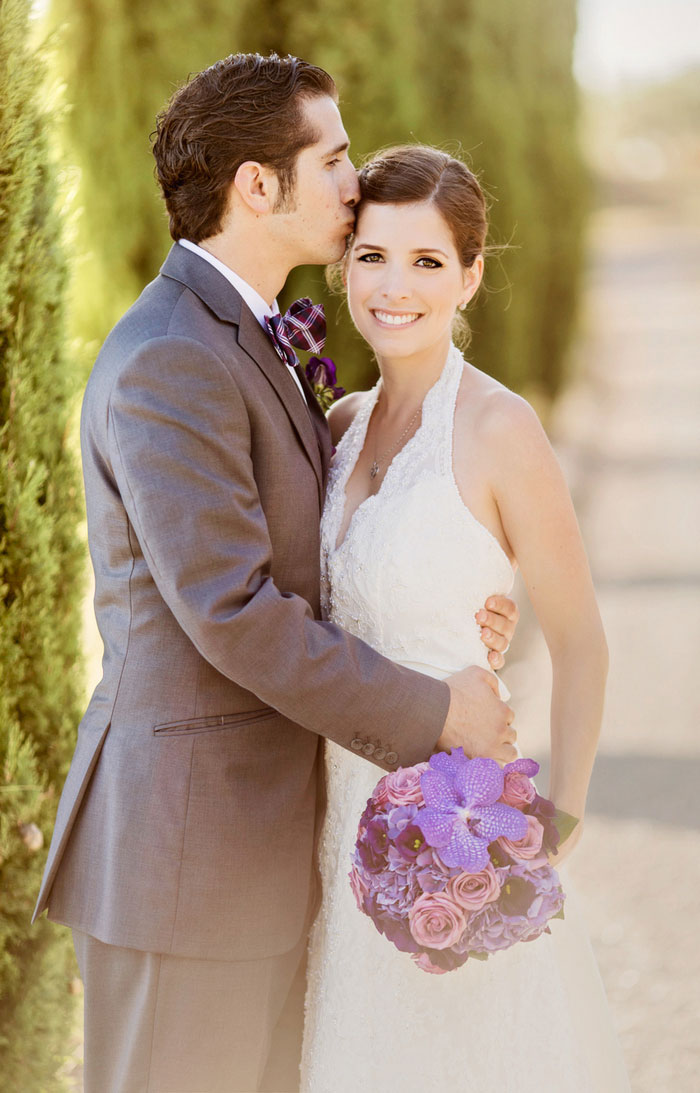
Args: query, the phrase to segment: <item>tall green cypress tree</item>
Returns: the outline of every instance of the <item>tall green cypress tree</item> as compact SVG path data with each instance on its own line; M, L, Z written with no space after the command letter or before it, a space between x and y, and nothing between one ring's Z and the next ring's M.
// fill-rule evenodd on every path
M44 1090L51 1084L74 1012L68 988L72 965L69 938L46 921L29 927L45 857L41 850L52 829L57 799L70 759L81 698L79 636L83 551L77 537L80 508L75 459L68 442L68 424L74 392L71 364L64 350L63 307L65 272L56 207L56 191L47 138L48 121L40 109L41 63L28 44L30 0L2 0L0 7L0 366L0 762L0 1069L3 1089L16 1093Z
M239 0L233 13L223 0L208 0L207 8L174 9L160 0L139 8L125 0L54 0L54 10L66 26L63 70L70 104L69 131L74 158L82 170L81 262L76 282L76 314L81 335L100 339L157 269L168 243L163 211L154 186L148 136L157 112L176 83L229 50L292 52L326 68L338 81L342 110L356 160L386 144L412 139L463 149L492 197L493 243L510 244L500 258L491 258L486 287L470 311L474 337L470 355L475 362L518 390L535 384L553 395L558 387L575 306L585 188L575 144L576 98L571 62L576 0L535 0L524 6L508 0L373 0L306 0ZM344 304L328 296L320 269L305 269L292 276L284 300L306 292L325 301L329 319L328 351L337 358L345 387L366 384L373 376L372 356L351 327Z
M60 36L59 74L65 82L68 111L62 133L67 159L79 168L77 251L71 295L72 328L83 341L99 342L157 272L171 242L164 208L153 175L154 164L149 136L155 128L155 117L173 91L189 76L235 49L236 7L224 0L175 7L167 0L151 0L142 6L127 0L53 0L50 17ZM97 347L91 344L89 356L92 361Z
M551 397L558 390L577 299L586 188L576 143L576 94L571 62L575 22L575 0L535 0L529 5L515 5L507 0L421 0L421 19L432 18L432 37L424 56L425 99L434 141L459 141L490 197L491 241L500 255L488 258L484 288L468 315L474 333L470 356L475 364L517 390L538 388Z

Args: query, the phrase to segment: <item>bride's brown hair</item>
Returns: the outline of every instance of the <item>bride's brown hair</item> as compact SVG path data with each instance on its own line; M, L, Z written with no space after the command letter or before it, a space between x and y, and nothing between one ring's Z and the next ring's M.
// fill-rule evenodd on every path
M477 256L484 252L487 230L486 201L478 180L462 161L440 150L426 145L415 144L390 147L373 156L359 171L359 181L361 192L360 213L363 202L378 204L406 204L415 202L430 201L436 205L452 233L461 264L466 268L470 268Z
M357 212L360 216L364 202L375 204L407 204L428 201L434 203L451 231L460 261L464 268L470 268L479 254L484 254L488 227L485 196L476 177L462 161L438 149L423 144L409 144L389 147L375 154L361 168L358 174L361 196ZM343 260L327 269L327 282L333 291L344 291L344 272L350 251L349 247ZM464 345L469 341L469 328L465 317L459 312L455 317L453 328L456 339Z

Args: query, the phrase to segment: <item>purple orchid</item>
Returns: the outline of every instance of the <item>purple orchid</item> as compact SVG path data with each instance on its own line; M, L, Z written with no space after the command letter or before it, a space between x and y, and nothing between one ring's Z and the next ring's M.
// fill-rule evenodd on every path
M446 866L460 868L467 872L480 872L489 861L489 844L502 835L514 840L522 839L527 831L527 821L520 811L499 801L504 785L503 771L495 760L483 758L468 759L461 748L456 748L449 754L443 752L432 756L429 762L430 769L422 774L420 781L426 807L417 815L415 821L429 845L439 849L439 856Z
M534 777L540 770L540 765L534 759L521 757L505 765L502 772L504 776L511 771L524 774L530 778Z

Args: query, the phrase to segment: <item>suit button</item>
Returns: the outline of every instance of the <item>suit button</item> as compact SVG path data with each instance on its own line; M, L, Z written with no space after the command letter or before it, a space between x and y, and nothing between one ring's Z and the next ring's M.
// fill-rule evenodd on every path
M380 746L375 748L374 752L374 756L376 760L380 762L385 759L386 755L386 749Z
M362 750L363 754L368 757L373 755L375 751L375 746L371 743L367 743Z
M361 739L356 738L351 741L350 747L356 751L361 751L363 748L363 743Z
M398 760L398 754L393 751L389 751L386 755L385 759L387 764L392 765L396 764Z

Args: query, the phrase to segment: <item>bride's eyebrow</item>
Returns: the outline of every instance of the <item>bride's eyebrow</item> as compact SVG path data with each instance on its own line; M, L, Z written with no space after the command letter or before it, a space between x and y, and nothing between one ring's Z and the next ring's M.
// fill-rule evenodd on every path
M439 254L447 260L449 256L444 252L438 248L428 247L422 248L414 248L408 253L413 254ZM385 248L381 246L368 243L358 243L356 245L356 249L366 249L374 251L384 251Z

